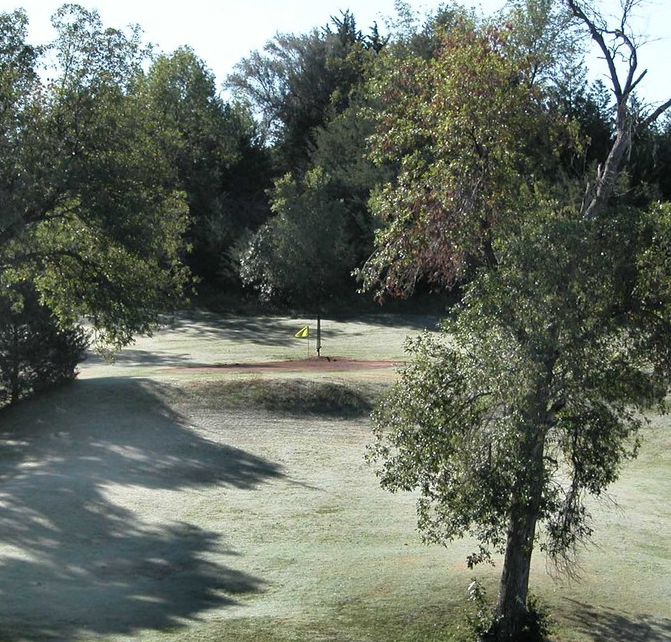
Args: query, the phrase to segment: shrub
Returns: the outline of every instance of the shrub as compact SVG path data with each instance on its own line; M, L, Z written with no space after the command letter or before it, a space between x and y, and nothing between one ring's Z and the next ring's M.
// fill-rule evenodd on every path
M33 288L25 284L15 288L8 297L0 299L0 405L12 404L22 398L73 379L77 374L76 365L83 360L88 342L86 334L82 328L76 325L62 326L47 307L41 305Z
M459 642L494 642L498 639L497 632L497 623L494 617L494 610L488 602L485 589L475 578L469 587L468 605L463 612L463 624L459 627L460 633L455 640ZM523 622L521 631L514 642L545 642L551 632L553 623L548 606L535 596L529 595L527 602L527 612Z

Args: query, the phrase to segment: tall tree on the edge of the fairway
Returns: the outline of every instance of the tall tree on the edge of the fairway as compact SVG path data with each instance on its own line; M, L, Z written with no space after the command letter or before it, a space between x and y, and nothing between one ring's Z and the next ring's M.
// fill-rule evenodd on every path
M300 291L300 299L313 308L318 308L335 293L344 293L346 285L354 293L355 286L349 274L362 258L371 252L373 226L367 205L370 192L383 173L367 159L366 137L371 131L371 122L360 106L365 82L373 67L372 63L386 44L375 27L367 37L358 30L353 14L345 12L324 28L304 35L279 35L266 45L264 54L256 52L241 62L228 84L261 115L273 153L277 177L275 188L268 191L274 216L252 237L241 259L241 273L243 282L256 288L262 298L287 301ZM299 211L306 222L306 228L296 228L298 243L290 252L298 275L293 284L278 267L285 257L287 225ZM314 274L306 280L301 264L314 265ZM263 256L260 247L266 248L269 256ZM316 211L306 212L308 206L316 207ZM302 260L298 248L305 253Z
M86 317L93 327L95 341L100 345L122 346L131 341L134 333L148 331L166 306L174 306L181 298L188 276L181 263L182 239L186 225L186 208L181 194L175 190L175 169L165 156L161 139L166 133L137 86L146 56L137 29L128 33L104 27L98 14L76 5L65 5L52 18L58 35L53 47L56 63L52 80L43 85L36 72L39 59L26 43L28 18L22 11L1 15L5 45L0 50L0 87L12 87L0 111L0 282L3 296L21 297L14 285L23 282L31 283L41 300L65 325Z
M256 127L251 118L240 105L226 104L218 94L214 76L191 49L183 47L168 55L164 54L154 60L145 78L145 87L154 110L172 135L164 138L168 146L166 152L176 165L180 187L186 194L191 222L188 238L194 248L187 260L197 275L212 282L216 280L221 270L222 260L245 228L255 229L270 214L263 190L269 186L268 170L269 161L264 159L268 154L255 132ZM248 174L254 172L255 188L250 191ZM251 164L248 157L252 157L254 167L244 167Z
M263 52L255 51L239 62L227 82L228 86L260 116L264 127L274 146L278 174L289 172L304 173L308 170L317 132L327 121L348 106L351 91L361 79L366 61L366 51L378 51L383 45L376 28L366 37L358 30L353 14L346 12L339 18L332 18L331 23L321 30L316 29L307 34L278 34L265 45Z
M316 135L316 147L311 159L315 167L321 169L329 179L329 194L344 206L346 231L352 248L350 272L363 262L372 252L376 222L371 215L369 204L370 195L377 186L388 180L392 174L390 166L375 164L369 156L368 138L376 131L370 108L366 103L366 96L354 99L349 107L329 121ZM350 286L353 292L356 288L356 283L347 277L342 283Z
M257 290L262 299L291 303L316 313L319 327L324 303L335 295L346 281L352 265L352 249L346 223L345 205L330 193L328 177L319 167L308 172L302 181L298 182L289 174L277 181L271 193L271 202L274 215L254 236L241 261L241 275L244 282Z
M537 545L559 564L570 564L578 543L592 533L585 497L600 494L617 478L622 463L636 453L636 434L643 421L640 409L663 403L671 371L671 205L656 203L646 210L619 203L614 197L622 161L636 128L629 106L641 75L626 18L637 0L625 0L623 21L612 30L579 0L565 0L562 14L552 12L557 5L546 0L529 0L527 6L546 11L545 20L564 20L587 29L605 57L615 98L614 138L594 177L585 176L582 188L562 172L562 160L587 146L577 122L550 108L548 83L538 76L536 56L521 55L513 37L524 14L510 17L509 26L479 25L467 19L443 35L442 46L433 60L407 60L382 90L377 155L400 158L400 175L376 196L375 209L388 221L377 237L377 249L361 273L365 285L392 294L410 294L420 277L442 286L463 283L464 297L445 323L448 340L423 337L408 345L414 359L375 414L376 443L370 448L383 486L391 490L419 490L418 523L428 541L443 543L470 533L478 543L469 566L504 554L498 599L490 628L480 631L483 638L511 642L534 632L527 601L532 552ZM637 122L647 127L671 105L668 101ZM614 57L625 49L629 65L620 76Z

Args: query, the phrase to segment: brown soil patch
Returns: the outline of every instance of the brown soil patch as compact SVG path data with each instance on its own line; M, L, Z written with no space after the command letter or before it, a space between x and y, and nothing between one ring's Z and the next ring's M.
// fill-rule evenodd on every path
M318 358L314 357L309 359L265 362L254 362L223 364L216 364L209 366L191 366L170 368L170 370L197 372L225 371L230 372L293 372L316 371L320 372L339 371L349 371L392 368L399 366L399 362L390 361L362 360L334 357L326 357Z

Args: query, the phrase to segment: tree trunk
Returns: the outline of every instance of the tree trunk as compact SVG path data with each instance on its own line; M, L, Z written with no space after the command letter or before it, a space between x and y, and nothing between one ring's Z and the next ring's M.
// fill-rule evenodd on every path
M10 382L10 404L14 404L17 403L20 397L21 390L20 383L20 366L21 358L19 346L19 331L16 323L14 323L12 329L12 346L13 352L12 356Z
M508 524L506 548L493 629L497 642L514 642L518 640L528 614L527 603L530 568L536 527L539 515L544 483L544 453L545 437L548 425L546 385L542 385L539 390L535 405L539 412L533 413L535 420L530 426L522 451L528 464L514 489L513 504Z
M496 633L496 639L501 642L513 642L518 639L527 615L527 602L530 567L533 548L533 541L538 513L530 507L525 512L522 506L518 515L511 517L508 528L506 549L494 625Z

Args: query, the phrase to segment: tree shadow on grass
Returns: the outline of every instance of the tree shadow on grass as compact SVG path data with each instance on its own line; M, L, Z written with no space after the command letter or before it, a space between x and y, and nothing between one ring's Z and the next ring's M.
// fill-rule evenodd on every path
M173 319L169 327L174 331L178 331L186 336L190 335L200 339L248 343L273 347L282 347L291 346L295 341L295 334L300 328L299 321L293 322L289 317L263 316L256 316L244 317L224 315L202 311L192 311L187 313L183 313Z
M152 367L161 366L188 365L195 365L191 355L187 353L167 352L162 352L154 350L146 350L129 348L125 348L115 356L112 362L107 361L103 355L90 351L86 354L85 367L89 367L95 365L109 365L113 363L114 365L135 366L148 366Z
M223 608L238 603L241 595L263 591L264 580L231 567L239 556L224 542L225 533L216 533L174 518L167 523L144 519L135 511L134 493L145 493L141 509L146 510L146 490L191 491L208 488L252 490L283 475L278 465L256 455L203 438L162 402L150 384L131 380L80 381L67 388L1 413L3 431L0 446L0 628L4 641L88 638L92 634L128 634L141 629L163 629L182 625L213 608ZM120 487L131 509L110 499Z
M170 325L171 329L202 338L272 346L290 346L295 344L295 334L306 319L311 321L311 333L316 331L316 319L307 314L299 319L293 319L289 317L265 316L239 317L199 311L181 314L173 319ZM326 316L322 318L322 331L324 339L370 333L370 327L364 327L358 332L349 325L345 327L341 324L357 324L422 331L425 329L436 330L440 317L423 314L390 314L380 313L338 317Z
M668 642L671 638L671 620L646 614L634 614L601 607L597 607L573 600L568 600L571 604L571 612L568 617L579 631L595 642Z
M194 359L193 355L185 352L153 349L125 348L115 358L115 364L122 366L146 366L150 367L181 366L204 367L226 360L225 344L251 345L290 350L296 349L301 343L295 338L295 334L305 322L305 318L293 320L288 317L276 317L266 316L244 317L217 314L203 311L184 312L168 321L164 331L179 335L179 339L217 342L211 360L206 361ZM437 330L439 318L431 315L366 314L351 318L346 316L341 319L324 318L322 322L322 339L327 345L331 340L368 336L376 325L381 328L396 328L401 332L419 333L426 329ZM104 358L91 351L87 356L85 367L104 364ZM310 322L310 333L314 336L316 332L315 322Z

